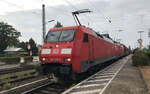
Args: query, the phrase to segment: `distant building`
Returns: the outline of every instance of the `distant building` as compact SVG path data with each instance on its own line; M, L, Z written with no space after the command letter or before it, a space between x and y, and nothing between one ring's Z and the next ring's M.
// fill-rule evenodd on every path
M16 56L25 55L29 53L25 52L26 51L22 48L12 47L7 47L4 51L6 56Z

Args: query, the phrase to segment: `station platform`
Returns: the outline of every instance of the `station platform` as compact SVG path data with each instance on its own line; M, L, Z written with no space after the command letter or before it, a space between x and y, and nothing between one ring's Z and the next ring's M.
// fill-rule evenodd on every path
M19 64L0 64L0 70L6 69L17 68L21 66L20 62ZM29 62L25 65L33 65L35 66L41 63L39 62Z
M108 86L104 92L102 93L105 94L148 94L147 91L148 93L146 86L146 85L143 79L139 69L136 67L132 66L132 62L131 57L128 61L120 71L117 75Z
M0 65L0 70L12 68L16 68L20 66L20 64L2 64L4 65Z

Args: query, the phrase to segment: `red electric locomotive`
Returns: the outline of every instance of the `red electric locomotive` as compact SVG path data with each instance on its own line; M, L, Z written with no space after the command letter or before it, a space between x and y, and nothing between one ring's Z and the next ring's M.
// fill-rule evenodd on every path
M110 60L116 59L122 56L123 56L125 49L124 51L124 47L119 44L115 42L110 38L108 34L105 34L101 35L96 32L93 30L84 26L82 26L77 16L79 13L92 12L86 9L84 10L83 10L72 12L73 15L76 21L77 23L78 21L79 26L63 27L50 29L45 39L42 50L40 54L40 60L41 60L44 73L52 73L56 76L60 77L61 76L69 78L70 77L73 79L75 79L76 74L80 74L86 72L93 67Z
M65 75L71 75L83 73L87 71L88 71L88 69L98 64L114 59L120 57L123 53L121 46L110 39L108 35L101 35L97 33L91 29L87 28L83 26L72 26L70 27L65 27L50 29L48 33L40 55L40 59L42 62L44 73L52 73L56 75L56 76Z

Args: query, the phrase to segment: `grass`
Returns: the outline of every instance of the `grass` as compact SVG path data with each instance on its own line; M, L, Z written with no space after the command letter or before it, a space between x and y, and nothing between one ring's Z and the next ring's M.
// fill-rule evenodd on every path
M6 82L3 87L5 90L10 89L11 88L11 84L12 83Z
M16 79L22 79L30 77L37 76L38 74L38 72L34 69L26 71L25 71L13 73L14 74L5 74L2 76L0 76L0 83L4 83L9 82ZM15 76L17 77L15 78L10 78L14 76Z
M14 57L0 57L0 61L3 62L5 62L7 64L15 64L20 63L20 57L18 56ZM32 62L33 58L32 56L24 56L24 60L27 64L27 62Z
M147 86L148 91L150 94L150 66L142 66L144 67L140 67L140 70L145 81Z

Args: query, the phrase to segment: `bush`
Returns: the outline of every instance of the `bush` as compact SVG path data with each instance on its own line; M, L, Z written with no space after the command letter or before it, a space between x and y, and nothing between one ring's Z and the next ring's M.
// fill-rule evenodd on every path
M8 64L13 64L20 63L20 57L0 57L0 61L3 62L10 63ZM28 56L24 57L25 62L32 62L33 58L32 56Z
M20 57L0 57L0 61L8 63L19 63L20 61Z
M132 62L134 66L142 66L149 65L149 58L148 57L143 50L139 50L135 51L135 52L132 58Z
M28 56L24 57L25 62L32 62L33 58L32 56Z
M150 60L150 50L146 49L148 50L144 50L145 53L148 57Z

